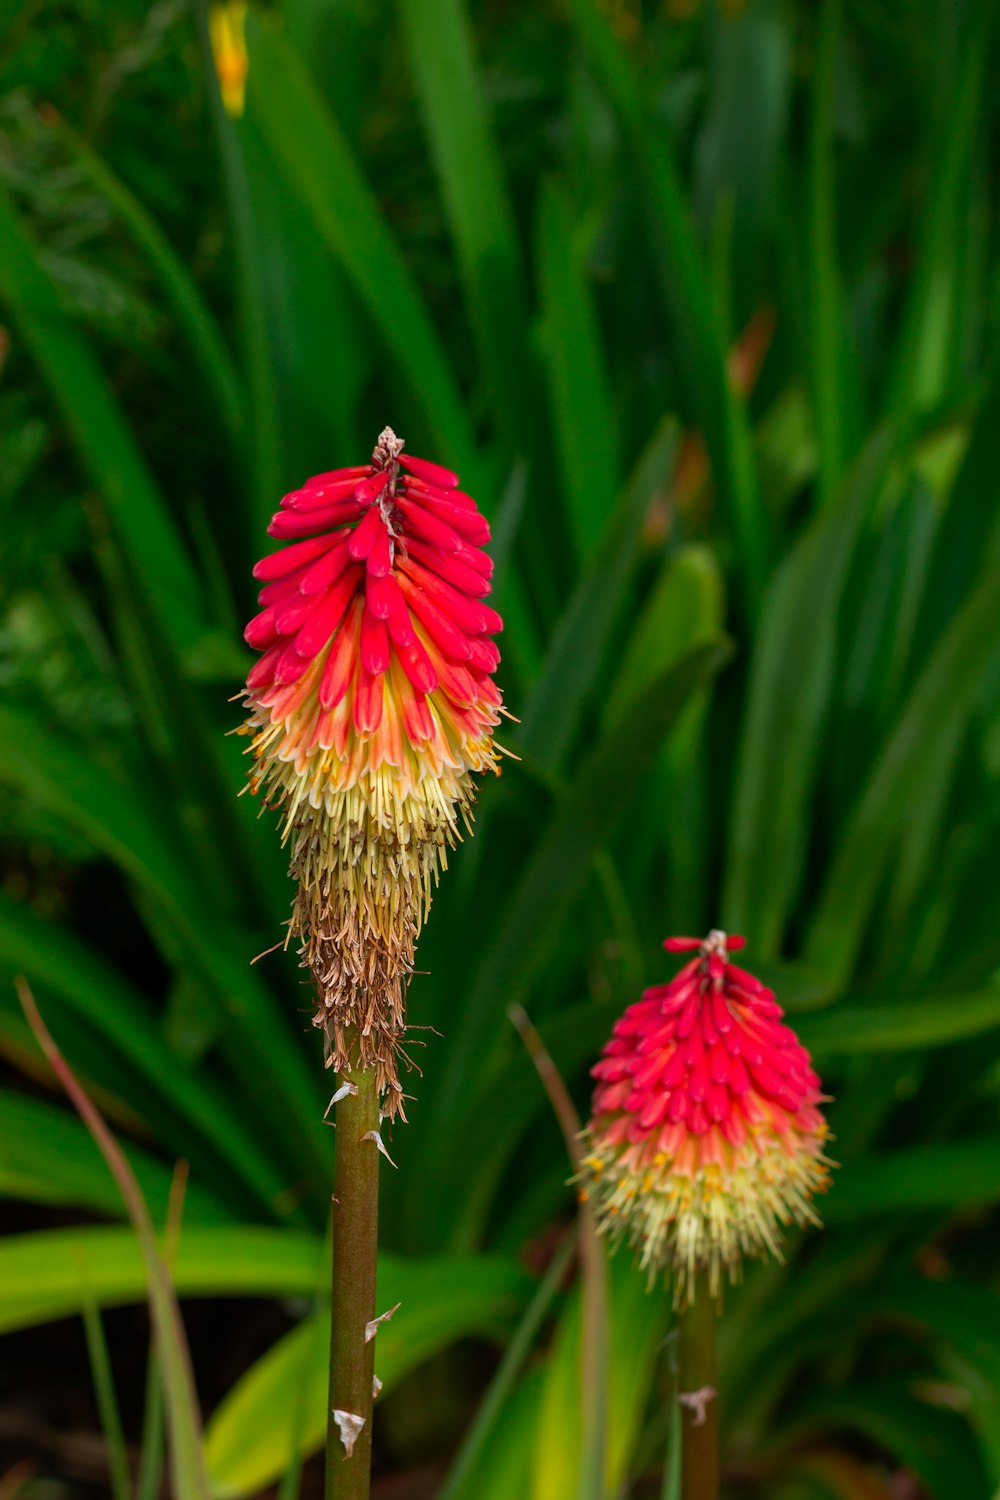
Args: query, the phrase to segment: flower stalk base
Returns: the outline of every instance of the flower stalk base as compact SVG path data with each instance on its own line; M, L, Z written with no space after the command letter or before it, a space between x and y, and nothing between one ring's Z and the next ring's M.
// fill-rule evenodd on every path
M679 1317L679 1359L678 1399L681 1409L681 1500L717 1500L719 1486L718 1438L716 1380L716 1327L718 1308L710 1288L708 1275L702 1271L697 1277L693 1295Z
M357 1067L340 1077L343 1094L335 1106L336 1154L332 1224L333 1268L332 1283L328 1430L326 1456L326 1500L368 1500L370 1489L375 1338L370 1328L376 1317L379 1131L380 1114L375 1070Z

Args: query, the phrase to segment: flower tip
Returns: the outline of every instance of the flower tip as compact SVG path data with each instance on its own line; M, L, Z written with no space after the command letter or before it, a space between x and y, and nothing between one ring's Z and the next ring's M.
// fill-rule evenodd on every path
M667 937L662 946L667 952L689 952L699 950L723 950L736 951L745 947L746 943L745 937L733 934L727 934L719 930L714 930L704 939L686 936Z

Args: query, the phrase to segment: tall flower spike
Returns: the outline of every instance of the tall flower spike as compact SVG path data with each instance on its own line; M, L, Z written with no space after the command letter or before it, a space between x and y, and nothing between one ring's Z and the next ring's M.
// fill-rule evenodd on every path
M368 465L321 474L284 498L268 533L292 544L266 557L256 567L262 610L244 632L249 644L264 653L249 674L246 693L249 716L241 731L252 736L250 788L284 811L283 837L291 842L291 874L298 883L289 930L314 978L319 1006L313 1023L326 1032L328 1066L346 1068L349 1031L356 1029L362 1067L376 1067L384 1114L403 1113L397 1056L405 1022L404 1000L418 936L448 851L471 825L475 772L499 769L492 731L499 721L502 698L492 679L500 657L491 636L502 628L501 618L486 604L493 564L482 550L490 529L454 473L403 453L403 441L386 427Z
M593 1198L600 1226L616 1240L627 1238L652 1278L665 1268L675 1273L675 1304L685 1304L698 1271L707 1271L712 1295L719 1292L723 1270L738 1280L743 1257L770 1253L780 1258L780 1225L819 1223L811 1199L828 1186L827 1127L820 1111L820 1080L770 990L729 960L729 951L744 947L744 939L713 930L705 940L672 937L663 944L671 952L695 952L671 983L651 988L621 1016L592 1074L597 1080L580 1184L582 1193Z

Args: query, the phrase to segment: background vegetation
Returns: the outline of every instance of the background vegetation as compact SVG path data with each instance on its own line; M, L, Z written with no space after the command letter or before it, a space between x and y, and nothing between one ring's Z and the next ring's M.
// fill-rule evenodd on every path
M748 964L772 981L829 1083L839 1171L821 1235L791 1239L785 1267L759 1267L728 1297L722 1339L726 1495L747 1500L981 1500L1000 1491L998 828L1000 824L1000 413L996 42L993 0L621 0L471 5L455 0L295 0L249 14L246 112L226 116L212 66L206 15L176 0L21 0L0 41L0 503L2 507L0 1087L0 1447L5 1498L111 1494L108 1457L143 1444L142 1495L156 1492L157 1360L147 1387L143 1264L114 1183L29 1033L10 980L26 973L54 1037L125 1145L157 1223L165 1222L175 1160L191 1164L174 1264L206 1419L206 1460L216 1496L311 1493L324 1414L323 1245L333 1145L318 1041L294 958L273 952L290 899L273 825L243 798L238 718L253 563L279 495L315 471L363 461L386 421L420 454L456 467L493 522L511 747L522 758L482 792L477 831L440 890L410 997L418 1075L383 1188L381 1303L403 1307L380 1334L377 1468L384 1497L569 1500L581 1461L576 1275L550 1270L574 1218L562 1140L506 1008L522 1002L584 1109L588 1067L622 1005L670 971L660 938L717 924L748 935ZM613 1265L606 1496L660 1494L672 1386L668 1304L619 1256ZM477 1451L458 1448L487 1392L492 1424Z

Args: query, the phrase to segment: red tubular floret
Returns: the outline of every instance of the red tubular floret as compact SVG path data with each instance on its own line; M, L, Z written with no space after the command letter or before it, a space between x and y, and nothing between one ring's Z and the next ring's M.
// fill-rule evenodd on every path
M453 555L445 554L417 540L407 537L405 546L407 554L456 589L475 598L483 597L490 592L490 582Z
M354 521L359 513L353 501L337 503L318 511L302 514L290 511L278 511L267 528L269 535L277 539L290 539L309 535L347 525Z
M281 502L281 508L303 513L317 511L330 505L353 498L358 485L355 478L342 481L320 484L310 480L308 486L284 496ZM360 512L360 502L355 502Z
M315 656L327 643L341 622L348 605L355 594L361 577L361 569L354 567L345 572L333 587L324 594L314 606L308 619L296 636L295 645L300 654L309 657Z
M339 539L336 535L324 535L296 543L259 561L253 570L253 576L262 581L271 581L285 576L321 556L337 543Z
M399 464L417 478L432 486L450 489L457 487L459 480L458 475L432 462L401 453L398 460Z
M372 507L366 513L349 538L348 547L351 555L355 560L364 561L374 545L380 530L384 530L385 523L377 507Z

